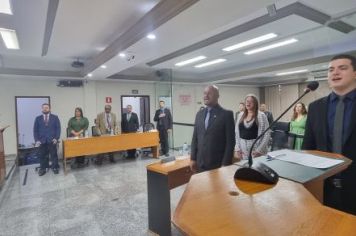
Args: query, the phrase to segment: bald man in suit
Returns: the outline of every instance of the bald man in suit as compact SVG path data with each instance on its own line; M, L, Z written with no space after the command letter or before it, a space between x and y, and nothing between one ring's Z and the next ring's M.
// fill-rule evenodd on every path
M192 141L191 146L191 158L190 167L193 172L200 172L209 170L232 164L232 161L235 144L235 133L233 112L229 110L226 110L218 104L219 92L218 87L212 85L205 88L204 93L204 103L206 107L198 112L196 116Z

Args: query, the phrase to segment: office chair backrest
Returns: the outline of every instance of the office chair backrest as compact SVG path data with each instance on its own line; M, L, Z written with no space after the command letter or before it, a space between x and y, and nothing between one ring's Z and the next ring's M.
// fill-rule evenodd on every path
M100 135L97 131L96 126L92 126L91 128L92 132L92 136L100 136Z
M271 135L272 139L271 151L282 149L293 149L294 145L295 137L295 135L289 133L289 122L277 122L272 128L272 133Z
M145 132L155 129L155 127L153 123L145 123L143 126L143 132Z

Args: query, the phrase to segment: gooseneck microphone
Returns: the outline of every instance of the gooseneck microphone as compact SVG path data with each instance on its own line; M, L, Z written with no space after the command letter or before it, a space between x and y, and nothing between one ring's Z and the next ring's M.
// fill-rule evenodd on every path
M244 166L238 169L235 173L234 178L237 179L248 180L252 181L259 182L274 184L278 182L279 177L277 173L272 169L268 166L260 162L253 164L252 152L254 147L259 139L264 136L266 132L272 128L281 118L284 115L302 98L308 93L317 89L319 85L318 81L313 81L309 83L305 89L304 93L293 102L284 112L269 125L267 129L262 132L254 141L251 146L248 157L248 165L245 164Z

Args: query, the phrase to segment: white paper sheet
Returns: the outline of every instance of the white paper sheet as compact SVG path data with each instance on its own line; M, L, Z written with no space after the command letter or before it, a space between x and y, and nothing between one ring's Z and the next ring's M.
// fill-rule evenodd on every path
M279 150L271 152L269 152L267 156L271 157L273 159L278 159L278 160L290 162L310 167L323 169L332 167L341 163L345 161L341 160L329 158L318 156L311 154L284 149L283 150Z

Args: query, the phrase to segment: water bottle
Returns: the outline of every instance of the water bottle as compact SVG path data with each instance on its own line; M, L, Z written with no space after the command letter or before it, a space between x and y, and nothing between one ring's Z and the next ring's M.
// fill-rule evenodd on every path
M85 130L85 134L84 137L89 137L89 133L88 130Z
M186 142L184 142L183 147L183 153L184 157L186 155L188 155L188 146Z
M112 128L110 131L111 136L112 135L114 135L114 130Z

